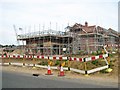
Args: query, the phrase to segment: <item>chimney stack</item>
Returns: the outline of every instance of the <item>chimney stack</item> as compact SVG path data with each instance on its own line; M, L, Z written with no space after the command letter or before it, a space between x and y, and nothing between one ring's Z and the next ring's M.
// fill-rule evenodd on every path
M85 22L85 26L87 27L88 26L88 22Z

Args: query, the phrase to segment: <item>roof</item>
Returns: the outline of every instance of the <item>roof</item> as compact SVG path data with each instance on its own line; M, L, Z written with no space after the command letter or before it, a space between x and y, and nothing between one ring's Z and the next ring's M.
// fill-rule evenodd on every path
M105 34L103 35L108 35L109 34L108 30L100 26L97 26L98 33Z
M104 34L105 36L110 35L118 36L118 32L110 28L108 29L102 28L104 27L94 25L90 26L89 26L87 22L85 22L85 25L79 24L80 23L75 23L71 28L70 26L70 31L76 31L74 32L79 31L77 32L82 31L85 33L93 33L97 32L101 34ZM83 34L83 33L82 32L82 34Z
M93 26L89 26L85 27L87 26L82 26L82 30L83 29L88 33L93 33L96 27L95 25Z
M69 29L73 30L80 29L85 30L85 32L89 33L93 33L96 27L96 25L90 26L83 25L81 24L76 23Z
M118 35L118 32L114 30L111 28L108 29L109 33L109 34L113 34Z

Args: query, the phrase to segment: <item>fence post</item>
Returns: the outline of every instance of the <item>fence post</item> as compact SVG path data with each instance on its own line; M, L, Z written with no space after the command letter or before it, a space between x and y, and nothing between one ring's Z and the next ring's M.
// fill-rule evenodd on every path
M37 68L35 66L35 64L34 53L32 58L33 60L33 69Z
M70 63L69 58L71 57L67 57L68 63L68 71L70 71Z
M10 54L8 57L9 65L11 65L10 60Z
M105 71L109 72L112 72L112 69L110 67L110 54L108 52L107 62L108 60L108 69Z
M84 58L84 66L85 72L85 76L88 76L87 69L87 65L86 58Z
M25 65L25 58L24 60L25 56L23 54L23 68Z

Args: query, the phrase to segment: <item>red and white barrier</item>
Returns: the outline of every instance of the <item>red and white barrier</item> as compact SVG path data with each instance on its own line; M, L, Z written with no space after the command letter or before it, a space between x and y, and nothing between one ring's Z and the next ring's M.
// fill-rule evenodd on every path
M49 59L52 60L67 60L67 57L63 57L59 56L61 57L57 56L59 57L54 56L50 56Z
M34 57L30 55L24 55L23 57L27 59L32 59Z
M70 57L69 60L72 61L78 61L83 62L84 60L84 58L80 58Z
M1 55L1 58L8 58L10 56L6 55Z
M85 61L93 61L99 59L108 57L108 54L104 54L102 55L94 56L86 58L85 57Z
M105 54L101 55L95 56L83 58L69 57L60 57L56 56L58 57L52 56L37 56L27 55L21 56L23 55L14 55L6 56L4 55L0 56L0 58L10 58L8 57L12 58L16 58L17 59L25 57L23 58L28 59L36 58L39 59L44 59L57 60L64 60L77 61L82 62L93 61L99 59L108 57L108 54Z

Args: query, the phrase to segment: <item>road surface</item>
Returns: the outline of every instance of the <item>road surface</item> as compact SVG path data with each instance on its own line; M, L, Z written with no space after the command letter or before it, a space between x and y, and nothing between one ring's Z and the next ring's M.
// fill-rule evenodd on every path
M15 72L2 71L2 88L113 88L117 87L113 85L114 86L109 85L105 86L107 85L103 85L92 81L77 79L70 79L63 77L59 77L49 76L39 75L38 77L34 76L31 74L26 74Z

